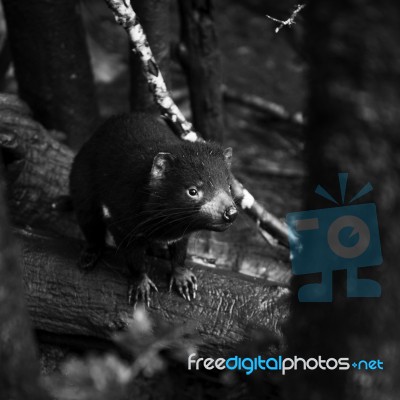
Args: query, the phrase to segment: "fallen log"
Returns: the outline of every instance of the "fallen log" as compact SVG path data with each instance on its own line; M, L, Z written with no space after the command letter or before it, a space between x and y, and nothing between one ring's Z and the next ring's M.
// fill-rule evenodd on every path
M72 239L50 237L34 231L19 230L15 233L21 244L24 283L28 307L35 328L44 331L61 334L82 335L99 338L109 338L112 333L127 326L132 319L133 311L127 300L127 272L118 261L118 255L111 248L92 272L85 273L77 268L76 263L82 242ZM195 300L188 302L173 292L168 292L168 262L152 258L150 275L159 288L159 292L153 295L149 312L152 316L159 317L178 326L190 325L199 336L199 348L205 354L224 354L236 344L249 338L251 327L264 328L279 334L281 329L281 325L288 313L287 303L288 293L287 287L244 275L190 264L191 268L195 270L200 283L198 294Z
M69 236L79 237L79 230L73 218L72 213L62 213L58 210L54 209L53 205L59 197L68 195L68 178L74 154L69 148L58 140L61 133L53 131L48 131L40 124L34 120L28 107L16 95L0 94L0 150L3 155L5 176L7 184L7 195L12 220L14 224L34 227Z
M5 160L5 174L7 182L9 206L13 223L20 226L29 226L36 229L45 230L60 235L77 238L82 238L74 217L74 213L61 210L63 202L59 200L68 195L68 177L74 154L67 146L60 142L63 133L52 131L48 131L32 118L29 108L16 95L0 94L0 148ZM282 281L282 272L287 276L288 267L282 265L282 260L287 260L288 252L280 247L260 246L255 242L246 241L244 245L240 228L233 227L226 235L217 236L208 232L192 235L188 250L189 256L200 258L226 268L241 268L237 265L257 265L262 258L269 272L264 275L272 280ZM240 219L236 224L241 223L243 227L248 222Z
M46 230L46 235L58 235L58 238L34 234L27 230L17 232L22 245L25 287L30 312L36 329L56 334L83 335L89 337L108 338L113 331L126 327L132 317L132 310L126 302L127 282L126 269L118 267L118 257L113 257L113 249L95 271L85 275L75 266L81 246L79 230L71 212L62 212L55 206L59 197L68 194L68 176L73 154L67 147L59 142L59 133L47 131L32 119L26 106L13 96L0 96L0 147L5 159L5 169L8 185L8 194L12 217L15 224L25 227L29 226ZM189 303L172 293L167 292L167 272L169 266L167 261L152 259L152 273L161 293L155 296L150 312L155 315L179 325L192 322L200 335L203 349L210 350L225 349L246 338L248 326L264 327L279 333L281 323L286 317L287 311L285 300L288 288L240 274L192 265L202 285L195 301Z

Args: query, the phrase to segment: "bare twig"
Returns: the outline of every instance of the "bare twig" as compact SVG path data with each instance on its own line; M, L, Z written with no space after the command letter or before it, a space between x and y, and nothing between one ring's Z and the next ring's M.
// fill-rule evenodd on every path
M223 97L223 100L238 103L257 110L268 113L276 117L299 125L303 125L304 121L302 113L298 112L294 114L289 113L282 105L266 100L258 96L244 93L240 93L234 89L223 84L222 84L219 89ZM181 44L173 46L173 53L177 60L184 70L189 68L188 51L184 43L179 43ZM188 96L188 92L184 90L174 91L174 98L177 102Z
M127 31L132 48L139 56L143 64L144 72L151 90L154 96L155 101L159 106L163 115L172 123L177 133L183 140L193 141L203 141L200 135L193 130L192 124L187 121L171 97L166 87L165 82L151 51L146 36L130 3L130 0L105 0L107 4L114 14L116 21ZM261 230L268 232L286 246L288 246L288 230L286 224L274 215L264 209L244 187L235 178L232 187L233 193L241 207L257 224ZM264 232L263 237L268 237ZM270 240L269 244L274 244Z
M297 112L292 114L288 111L281 105L270 101L258 96L244 93L240 93L234 89L224 86L222 87L224 99L227 101L229 101L242 104L242 105L268 113L280 119L291 122L298 125L304 125L304 120L303 116L301 112Z
M279 26L275 29L275 33L277 33L285 26L290 26L296 23L295 19L296 19L297 14L307 5L303 4L298 4L295 9L291 15L287 20L280 20L275 18L268 15L266 15L267 18L275 22L279 23Z
M290 122L297 125L304 126L305 120L302 111L291 113L282 105L268 100L256 95L248 93L243 93L225 85L222 85L221 88L223 99L226 103L235 103L250 109L256 110L267 113L274 117L281 120ZM187 100L189 95L187 89L179 88L172 91L172 96L177 103Z

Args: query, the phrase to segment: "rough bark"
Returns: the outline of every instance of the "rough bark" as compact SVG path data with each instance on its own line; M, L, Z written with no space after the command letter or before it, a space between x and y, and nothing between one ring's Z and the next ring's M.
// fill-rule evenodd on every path
M49 332L76 335L86 335L101 338L108 338L117 329L123 329L132 319L132 308L127 301L128 276L126 269L119 267L118 253L110 249L93 272L84 273L78 269L76 263L82 243L75 240L57 239L26 231L19 231L18 235L23 251L23 267L26 295L30 312L35 328ZM250 327L262 327L278 333L287 313L286 299L288 292L287 288L258 279L202 267L192 264L200 283L197 298L189 303L175 293L168 293L168 281L169 263L153 259L150 274L160 292L153 295L149 313L177 325L189 324L199 336L199 343L201 350L208 354L223 353L248 336Z
M180 0L181 41L185 48L186 63L182 63L186 72L189 89L193 123L196 128L206 140L211 140L222 143L223 139L222 95L221 88L222 79L221 74L221 60L214 20L214 9L212 0Z
M98 111L89 56L86 44L85 35L79 11L79 5L77 1L65 0L54 2L43 0L26 0L22 1L4 0L3 4L9 32L10 44L20 95L29 105L33 111L36 119L42 123L46 128L62 130L68 134L68 144L74 148L78 148L85 140L92 131L97 122L98 116Z
M68 179L73 157L73 152L57 140L60 136L59 132L45 130L38 122L34 121L27 106L15 96L9 95L0 95L0 148L3 154L5 166L5 175L8 185L8 197L12 220L15 224L32 226L38 228L49 229L53 232L70 236L79 236L79 231L71 213L61 212L53 206L60 196L69 195Z
M168 87L170 80L169 78L170 74L169 68L170 62L170 36L171 32L170 21L170 0L141 0L135 1L134 6L153 52L155 58ZM130 81L131 85L130 94L130 105L132 111L148 111L158 113L158 108L153 99L153 95L149 89L147 81L143 73L143 67L139 56L135 52L131 52L130 63Z
M375 189L360 202L375 202L377 207L383 258L382 266L359 269L359 276L377 280L382 289L382 298L346 298L346 273L334 272L334 303L299 303L296 297L298 287L314 278L297 276L293 281L292 315L287 332L290 353L303 357L319 355L332 357L348 356L352 361L378 359L384 361L384 371L363 371L351 370L346 373L329 373L319 371L291 374L287 398L388 400L397 399L400 388L398 373L400 369L400 320L398 316L400 301L399 239L400 235L400 168L399 159L400 137L398 133L400 122L400 92L398 84L400 77L400 50L397 39L400 34L400 3L387 0L379 2L348 0L341 2L314 0L308 2L304 11L308 37L305 41L310 61L309 125L307 129L307 140L309 179L305 209L332 207L332 203L318 198L313 192L317 184L321 184L333 197L340 199L337 172L349 172L348 196L352 196L369 181Z
M8 220L6 202L4 196L5 187L2 168L0 163L0 321L0 388L1 398L5 400L9 399L22 400L28 399L41 400L49 398L39 384L39 365L36 353L36 348L33 337L31 324L26 307L22 284L22 276L20 266L17 258L18 250ZM2 158L0 153L0 162Z

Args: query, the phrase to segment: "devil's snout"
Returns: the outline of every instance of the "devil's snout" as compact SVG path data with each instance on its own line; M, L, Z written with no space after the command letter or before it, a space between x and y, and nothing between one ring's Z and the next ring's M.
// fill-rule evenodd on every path
M232 223L234 222L238 214L238 212L235 206L230 206L224 211L223 216L224 220L227 222Z
M209 221L207 225L207 229L218 231L224 231L236 220L238 213L232 198L227 192L221 191L216 192L212 199L205 203L200 209L200 214Z

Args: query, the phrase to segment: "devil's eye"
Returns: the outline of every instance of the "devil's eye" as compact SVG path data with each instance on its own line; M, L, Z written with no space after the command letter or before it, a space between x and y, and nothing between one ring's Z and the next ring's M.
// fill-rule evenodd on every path
M198 192L196 188L194 187L192 187L188 189L187 192L190 197L194 197L198 196Z

